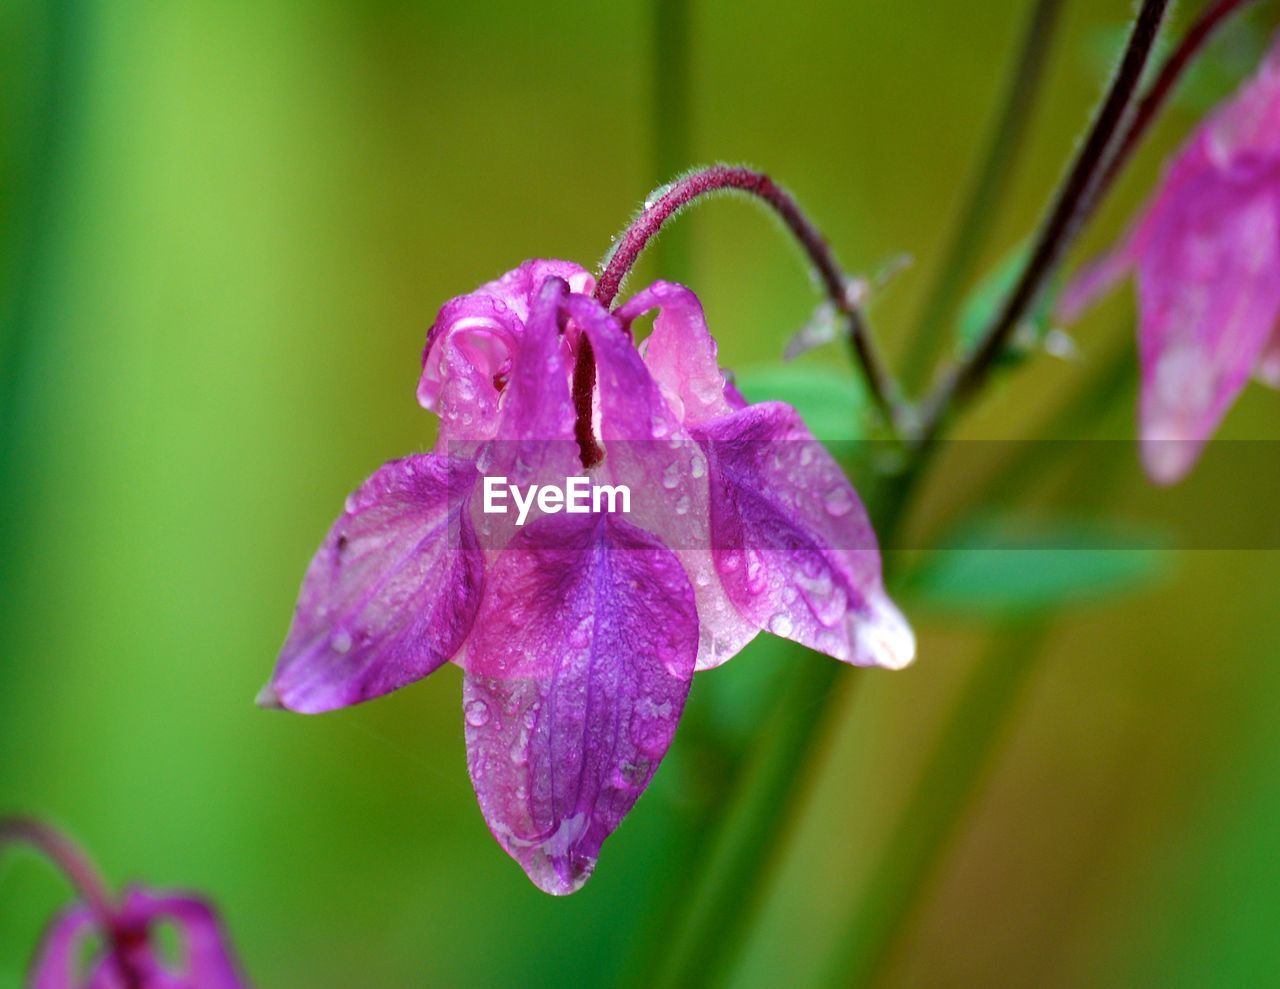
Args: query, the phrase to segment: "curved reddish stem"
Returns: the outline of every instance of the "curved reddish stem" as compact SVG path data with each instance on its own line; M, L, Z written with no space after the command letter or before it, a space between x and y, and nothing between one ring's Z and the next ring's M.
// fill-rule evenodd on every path
M7 845L26 844L42 854L63 873L81 900L89 907L104 935L114 947L113 957L126 989L143 989L142 976L131 961L131 954L139 939L146 936L126 921L91 860L67 837L55 828L35 818L17 816L0 819L0 852Z
M44 822L28 817L0 818L0 849L9 844L25 844L39 851L63 873L81 898L91 909L104 929L114 929L119 918L115 903L93 864L83 852L63 834Z
M659 197L649 203L619 238L606 260L595 290L595 298L608 308L613 303L626 277L651 240L669 219L698 198L721 191L734 191L751 195L768 205L780 218L805 251L832 304L845 319L855 356L864 370L871 395L893 425L897 419L895 387L872 342L861 312L849 290L851 280L841 267L827 241L803 212L793 197L764 174L744 167L718 164L686 174L665 188Z

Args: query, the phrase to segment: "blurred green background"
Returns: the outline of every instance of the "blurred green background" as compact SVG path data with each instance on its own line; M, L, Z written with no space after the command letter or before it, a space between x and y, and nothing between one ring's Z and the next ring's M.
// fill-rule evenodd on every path
M423 335L440 303L534 255L593 262L656 181L654 13L646 3L439 4L406 0L292 0L64 3L5 0L0 22L0 810L43 814L81 840L113 880L195 888L217 899L247 970L261 987L643 985L667 944L739 762L769 745L771 703L797 664L830 662L770 639L695 684L688 718L654 786L605 849L596 878L568 901L539 894L487 834L466 777L456 668L363 708L309 719L254 708L286 628L303 568L348 491L384 460L429 446L434 423L413 401ZM1242 985L1280 973L1280 626L1276 553L1201 551L1161 557L1161 579L1049 617L1045 632L901 600L920 634L919 662L906 673L841 676L834 721L807 773L725 981L734 986L818 985L847 938L852 911L956 700L998 639L1019 654L1025 674L990 761L876 980L884 986ZM917 260L876 302L876 332L898 354L933 276L996 111L1031 4L1022 1L693 3L688 127L691 161L742 160L768 171L800 197L853 270L871 270L903 250ZM702 297L728 367L771 363L816 301L793 249L754 209L719 202L683 220L684 271ZM1086 120L1131 5L1125 0L1067 2L1026 150L978 269L989 268L1031 229ZM975 438L1086 434L1053 415L1133 325L1127 291L1079 328L1080 361L1041 359L997 386L964 427ZM1117 233L1199 111L1250 69L1275 13L1224 34L1211 66L1171 112L1088 238L1096 249ZM69 893L51 870L15 854L0 864L0 988L18 985L44 921ZM1274 438L1280 397L1255 387L1240 400L1223 435ZM1123 395L1086 435L1131 436L1131 396ZM949 510L947 489L933 489L908 529L922 532ZM1134 457L1112 481L1115 504L1147 488ZM1213 513L1215 492L1196 488L1189 513ZM1270 519L1276 502L1258 497L1257 519Z

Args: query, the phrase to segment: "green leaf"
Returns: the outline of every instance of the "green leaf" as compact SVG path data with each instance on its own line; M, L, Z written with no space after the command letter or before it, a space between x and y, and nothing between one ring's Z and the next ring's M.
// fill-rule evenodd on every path
M811 362L762 365L744 368L735 376L735 383L749 402L780 401L793 406L816 437L825 442L858 440L865 436L869 400L864 384L850 371L841 371Z
M980 618L1018 615L1105 600L1144 586L1165 573L1174 556L1159 533L1098 521L1004 519L986 519L968 525L928 553L904 583L904 596L909 595L915 605Z
M961 352L968 352L977 346L984 332L991 326L1005 301L1014 288L1029 258L1030 246L1024 242L1014 248L976 285L964 302L957 317L956 336ZM1050 283L1013 337L1002 359L1002 363L1016 363L1033 350L1043 347L1051 337L1052 314L1062 281L1058 277ZM1055 353L1061 350L1060 343L1050 350Z
M1256 68L1266 51L1271 33L1270 25L1254 16L1238 17L1228 30L1221 31L1197 55L1172 93L1171 105L1197 117L1202 116L1234 92ZM1084 47L1090 70L1103 82L1109 79L1125 48L1129 32L1129 25L1115 24L1096 31ZM1169 36L1163 36L1156 42L1147 76L1149 80L1165 61L1174 46Z

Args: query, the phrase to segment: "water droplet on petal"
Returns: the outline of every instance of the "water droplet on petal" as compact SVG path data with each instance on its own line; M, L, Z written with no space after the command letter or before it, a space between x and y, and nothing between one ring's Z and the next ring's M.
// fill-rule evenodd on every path
M465 705L464 713L466 722L473 727L482 727L488 723L491 716L489 708L485 701L478 699L473 699Z
M353 640L351 634L345 630L339 630L333 634L331 642L332 647L335 652L340 655L344 655L349 652L353 644Z
M853 498L846 486L838 485L830 490L824 498L824 506L829 515L836 517L847 515L854 507Z

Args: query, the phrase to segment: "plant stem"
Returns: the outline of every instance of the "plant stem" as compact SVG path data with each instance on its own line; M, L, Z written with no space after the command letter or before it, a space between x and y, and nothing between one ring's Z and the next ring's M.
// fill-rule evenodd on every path
M688 168L693 161L690 96L691 5L689 0L654 0L651 49L653 74L653 128L654 155L652 181L657 183ZM687 226L669 230L656 246L657 266L665 278L686 284L690 283L692 247Z
M1034 304L1076 234L1091 187L1104 164L1113 137L1129 109L1167 11L1169 0L1143 0L1119 67L1082 146L1061 185L1020 278L994 320L968 358L957 367L944 374L928 400L919 439L926 443L935 437L956 408L969 400L985 381L1026 312Z
M861 903L825 984L851 987L872 985L903 929L917 899L954 836L954 826L977 796L979 782L990 763L994 748L1007 732L1010 716L1033 667L1035 654L1046 638L1048 622L1037 622L1001 636L964 688L901 815L884 852L876 858Z
M953 843L965 815L979 794L982 780L1002 739L1006 736L1018 701L1051 629L1052 613L1045 613L1003 630L969 679L943 727L931 755L904 806L884 852L877 858L849 926L850 935L836 956L826 984L854 987L873 985L908 925L930 880ZM1131 365L1131 347L1120 348L1079 400L1070 402L1063 415L1083 429L1113 408L1131 378L1118 373ZM1088 474L1087 501L1097 504L1103 501L1114 476L1089 462L1076 465L1077 474ZM990 497L1004 487L1005 474L1002 468L996 474ZM1029 472L1042 465L1034 455L1020 469Z
M781 836L795 804L805 766L834 697L838 695L841 666L833 661L809 657L790 679L761 732L769 744L756 747L741 774L743 784L732 798L707 859L701 864L673 925L674 936L665 939L663 957L653 978L646 977L644 984L652 989L678 989L693 985L707 987L720 984L728 973L724 969L741 946L777 860Z
M103 883L95 867L79 848L64 835L52 827L37 819L25 817L0 818L0 851L7 845L25 844L37 850L53 863L67 878L79 896L93 912L103 930L114 930L117 925L117 910L112 897Z
M1164 107L1181 77L1220 26L1234 14L1241 11L1256 0L1215 0L1201 14L1188 30L1164 64L1133 113L1126 128L1114 143L1114 149L1090 190L1080 211L1080 224L1086 222L1098 207Z
M725 191L738 192L753 196L772 208L803 248L831 303L845 320L853 352L864 373L871 396L893 428L900 419L896 387L872 341L861 311L849 290L851 280L840 265L828 243L790 195L766 175L743 167L718 164L686 174L665 188L657 198L650 201L617 241L606 259L594 295L604 306L610 306L619 292L622 283L651 239L683 208L703 196Z
M667 940L667 953L655 979L645 981L651 987L713 986L728 978L735 951L746 937L785 849L786 829L815 773L812 757L831 725L830 712L843 692L840 684L864 673L834 661L810 657L797 668L760 734L764 743L757 747L742 775L742 792L735 796L709 859L701 866L678 921L672 925L677 935ZM887 519L877 529L887 545L901 515L887 511L901 488L885 478L873 493L879 496L867 505L872 517Z
M998 195L1015 168L1044 75L1044 70L1062 6L1062 0L1038 0L1026 31L1019 56L1007 88L1006 101L965 208L958 223L939 275L925 304L906 357L902 378L908 389L919 383L944 336L946 323L971 275L996 215Z

